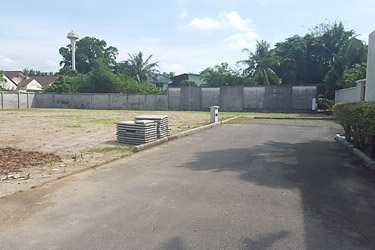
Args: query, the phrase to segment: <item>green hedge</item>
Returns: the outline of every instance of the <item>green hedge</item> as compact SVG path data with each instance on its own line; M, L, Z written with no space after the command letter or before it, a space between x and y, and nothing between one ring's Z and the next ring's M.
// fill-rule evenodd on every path
M343 125L345 133L345 137L347 141L351 142L354 146L358 148L370 156L373 157L375 153L375 102L367 102L365 103L356 103L336 104L334 107L334 113L339 122Z

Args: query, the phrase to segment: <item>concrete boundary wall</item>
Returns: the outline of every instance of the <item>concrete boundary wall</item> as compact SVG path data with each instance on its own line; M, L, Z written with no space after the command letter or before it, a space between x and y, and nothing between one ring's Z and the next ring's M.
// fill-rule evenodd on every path
M44 108L84 109L103 110L190 110L195 111L208 110L210 106L220 106L220 111L252 111L295 112L308 113L312 112L311 106L313 98L317 98L317 90L316 86L257 86L253 87L233 86L211 87L185 87L172 87L168 89L167 94L139 95L134 94L130 95L124 94L98 94L82 93L68 94L46 93L31 93L1 92L0 99L1 109Z
M35 93L14 92L10 92L6 91L8 92L0 92L0 109L23 109L32 108L35 104Z
M343 89L335 91L335 102L336 104L341 103L356 103L364 101L364 96L366 81L364 80L360 80L356 82L356 86L355 87Z

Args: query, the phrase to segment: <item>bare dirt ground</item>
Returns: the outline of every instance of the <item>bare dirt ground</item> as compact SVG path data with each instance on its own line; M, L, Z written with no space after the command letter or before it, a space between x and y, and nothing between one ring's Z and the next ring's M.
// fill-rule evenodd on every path
M162 111L158 112L142 111L119 111L77 110L47 109L31 109L27 110L0 110L0 197L34 187L58 178L126 156L132 153L133 148L129 145L117 143L115 139L116 129L115 122L130 120L134 120L135 116L143 114L163 114L168 115L171 135L190 129L204 125L209 123L209 113L195 112L184 112ZM221 119L233 117L233 114L220 117Z

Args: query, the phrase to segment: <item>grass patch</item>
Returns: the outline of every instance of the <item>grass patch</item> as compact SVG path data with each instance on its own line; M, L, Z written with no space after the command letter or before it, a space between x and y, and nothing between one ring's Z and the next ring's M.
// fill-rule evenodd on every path
M10 112L8 111L15 112L20 112L39 113L65 113L78 112L76 113L85 112L91 112L95 110L74 109L52 109L44 108L46 109L36 108L31 108L29 109L8 109L0 110L1 113L1 111L5 111Z
M83 122L87 123L104 124L114 124L116 123L114 119L110 118L86 118Z
M254 118L242 116L240 117L239 117L228 122L225 124L236 124L243 123L243 122Z
M125 146L127 147L121 146L118 146L114 147L110 147L98 148L90 149L89 152L92 153L104 153L114 151L122 152L126 152L133 151L134 150L134 146Z

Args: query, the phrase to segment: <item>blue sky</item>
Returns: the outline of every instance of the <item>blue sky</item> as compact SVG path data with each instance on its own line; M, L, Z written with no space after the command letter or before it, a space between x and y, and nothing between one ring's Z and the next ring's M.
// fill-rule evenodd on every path
M59 48L67 45L69 41L65 36L73 29L80 37L91 36L105 40L107 44L119 48L118 62L128 59L128 53L135 53L141 51L147 55L152 54L155 61L159 61L160 71L183 73L187 72L198 73L207 67L211 67L222 62L229 62L232 66L237 61L247 58L241 50L246 47L253 51L257 40L265 40L272 45L296 34L303 35L316 24L328 21L343 21L346 28L355 30L359 38L367 42L368 36L375 28L375 0L310 1L286 0L195 0L157 1L125 0L121 1L79 0L52 1L42 0L20 0L15 2L5 1L1 3L0 42L0 70L22 70L26 68L44 71L58 71L61 58L58 52Z

